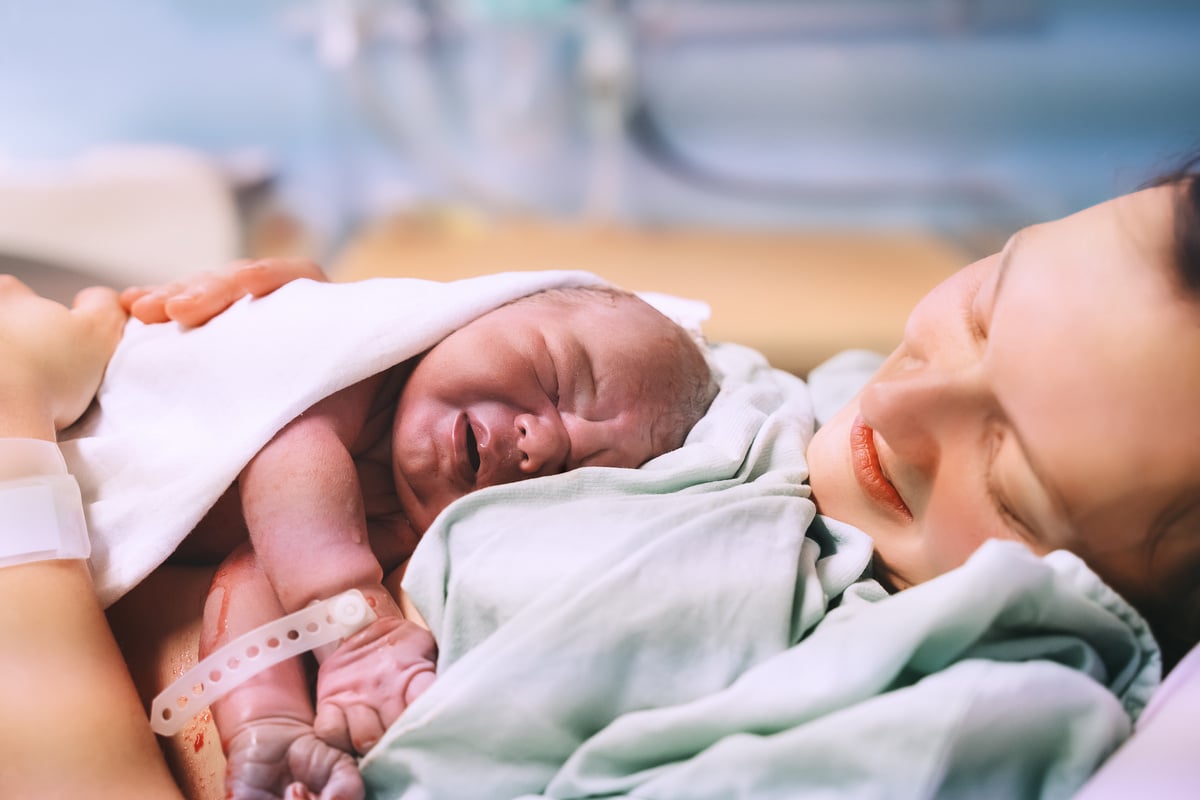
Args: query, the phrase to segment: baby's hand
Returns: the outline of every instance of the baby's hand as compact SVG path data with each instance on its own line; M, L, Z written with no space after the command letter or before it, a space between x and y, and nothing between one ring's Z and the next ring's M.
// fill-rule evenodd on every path
M262 297L291 281L303 278L324 282L329 280L318 265L305 259L268 258L235 261L218 271L202 273L178 282L155 287L129 287L119 295L123 308L139 320L147 324L175 321L187 326L202 325L225 310L236 301L247 295Z
M436 644L428 630L397 616L384 616L345 640L321 663L317 683L317 710L314 727L318 736L333 747L364 753L377 742L406 707L431 685L435 676Z
M304 722L286 717L265 717L248 721L224 742L227 764L225 797L231 800L265 800L283 797L298 800L313 798L320 800L360 800L366 793L354 759L349 753L330 746L315 735L313 728Z

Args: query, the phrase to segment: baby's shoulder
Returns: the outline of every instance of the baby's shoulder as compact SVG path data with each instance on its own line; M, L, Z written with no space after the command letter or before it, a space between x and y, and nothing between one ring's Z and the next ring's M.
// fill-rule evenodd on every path
M351 452L357 455L370 450L382 441L389 441L392 424L401 391L408 374L407 365L401 365L373 376L344 390L347 396L341 400L339 413L346 415L361 414L358 434Z

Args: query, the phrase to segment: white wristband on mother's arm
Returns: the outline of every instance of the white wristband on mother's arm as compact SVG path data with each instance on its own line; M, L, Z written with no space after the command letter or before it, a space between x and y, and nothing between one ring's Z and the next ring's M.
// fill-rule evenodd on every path
M38 439L0 438L0 567L52 559L86 559L91 553L78 484L68 472L62 455L55 443Z

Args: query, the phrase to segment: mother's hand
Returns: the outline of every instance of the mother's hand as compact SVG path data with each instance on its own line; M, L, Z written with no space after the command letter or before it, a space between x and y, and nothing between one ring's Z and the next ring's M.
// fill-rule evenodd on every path
M15 277L0 274L0 436L17 436L53 439L56 430L66 427L85 411L98 387L105 368L121 336L126 317L113 290L99 287L85 289L77 295L72 308L39 296Z
M215 272L206 272L178 282L154 287L132 287L123 291L120 296L122 306L137 319L147 324L174 321L189 327L202 325L225 310L236 301L247 295L259 297L269 294L286 283L303 278L324 282L329 280L320 267L311 261L302 259L266 258L255 260L238 260Z

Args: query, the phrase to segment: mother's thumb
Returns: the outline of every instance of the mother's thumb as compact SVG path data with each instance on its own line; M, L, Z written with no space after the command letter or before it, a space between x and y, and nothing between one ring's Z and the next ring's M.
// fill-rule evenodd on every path
M93 326L98 335L103 336L112 347L120 337L128 315L120 304L118 291L107 287L97 286L83 289L76 295L72 308L73 314L85 319Z

